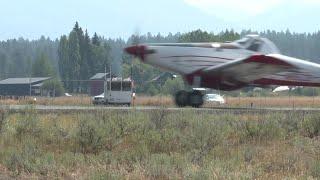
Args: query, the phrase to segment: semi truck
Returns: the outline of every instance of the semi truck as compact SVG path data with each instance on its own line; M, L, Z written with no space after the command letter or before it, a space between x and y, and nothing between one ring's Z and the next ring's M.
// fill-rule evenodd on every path
M115 77L111 78L107 78L104 83L104 93L93 98L93 104L103 104L107 105L111 104L126 105L130 106L132 104L135 94L133 91L133 81L129 78L124 79L120 77Z

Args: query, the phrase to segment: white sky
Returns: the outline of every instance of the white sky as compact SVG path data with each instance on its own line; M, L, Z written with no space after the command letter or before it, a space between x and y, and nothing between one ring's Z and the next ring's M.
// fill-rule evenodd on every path
M42 35L54 38L58 38L63 34L68 34L77 20L83 29L88 29L90 36L95 32L106 37L117 38L127 38L138 29L142 34L149 32L156 34L160 32L162 34L191 31L196 29L200 29L212 32L220 32L226 29L233 29L239 32L244 29L249 29L257 31L261 31L269 29L279 31L289 29L294 32L315 32L320 30L320 24L318 23L320 18L320 0L133 0L26 0L0 0L0 40L22 37L33 39L37 39Z
M191 6L199 9L208 14L230 21L236 22L248 19L254 16L266 13L270 11L275 8L283 8L284 14L286 10L286 7L299 6L320 6L320 0L184 0L184 2Z

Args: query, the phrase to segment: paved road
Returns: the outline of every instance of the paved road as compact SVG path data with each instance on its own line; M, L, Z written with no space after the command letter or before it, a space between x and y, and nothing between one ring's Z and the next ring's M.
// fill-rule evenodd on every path
M110 110L117 111L128 111L132 110L141 111L148 111L160 109L163 109L167 111L171 111L175 112L189 110L209 112L243 112L241 113L248 112L259 112L257 113L269 111L276 112L289 112L293 111L310 112L320 112L320 108L229 108L223 107L201 108L183 108L171 107L167 108L157 107L146 106L146 107L141 106L137 107L124 107L120 106L116 107L96 106L56 106L34 105L35 106L28 105L0 105L0 109L4 109L13 112L22 112L29 108L32 108L40 112L81 112L81 111L85 112L106 111Z

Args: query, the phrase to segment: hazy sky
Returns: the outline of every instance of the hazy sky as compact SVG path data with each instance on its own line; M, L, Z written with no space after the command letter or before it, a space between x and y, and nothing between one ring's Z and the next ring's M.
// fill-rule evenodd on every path
M295 32L314 32L320 30L320 25L319 21L320 15L320 0L220 0L160 0L156 1L148 0L91 0L89 1L79 0L0 0L1 5L0 16L0 40L21 37L32 39L36 39L43 35L56 38L63 34L67 34L71 29L76 21L84 28L88 30L91 35L96 32L106 37L116 38L118 37L127 38L129 35L138 31L142 33L151 32L153 33L184 32L196 29L201 29L216 32L226 29L234 28L237 32L243 29L251 29L261 31L267 29L278 30L276 31L289 29Z

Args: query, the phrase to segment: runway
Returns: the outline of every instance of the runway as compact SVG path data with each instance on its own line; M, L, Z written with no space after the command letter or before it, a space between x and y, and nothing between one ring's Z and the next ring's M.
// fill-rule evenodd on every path
M61 112L65 113L84 112L90 112L113 111L142 111L144 112L158 110L163 110L171 112L178 112L190 110L197 112L218 113L253 113L276 112L302 112L311 113L309 112L315 113L320 112L320 108L297 108L289 107L285 108L271 107L253 107L248 108L244 107L245 108L237 107L218 107L194 108L188 107L184 108L172 107L143 106L132 107L114 106L109 107L103 106L57 106L35 105L0 105L0 109L8 112L15 113L25 112L26 110L31 109L41 113L46 113Z

